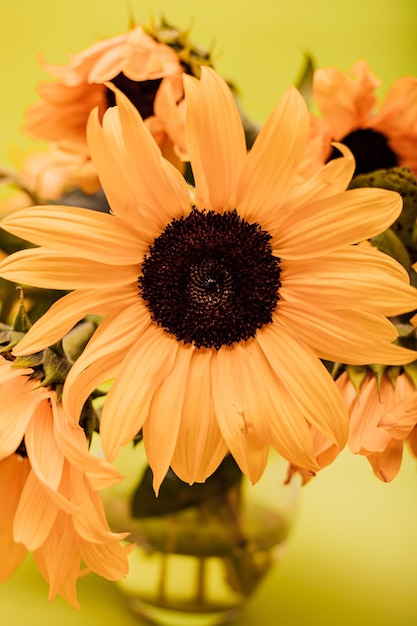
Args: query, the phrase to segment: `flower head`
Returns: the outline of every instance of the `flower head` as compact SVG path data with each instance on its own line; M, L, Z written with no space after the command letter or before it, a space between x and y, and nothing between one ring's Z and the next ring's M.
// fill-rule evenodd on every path
M401 77L390 87L383 100L379 103L375 92L381 83L371 72L365 61L359 61L346 73L334 68L320 68L314 73L312 90L314 99L322 117L312 116L312 131L304 165L304 169L312 171L334 156L335 152L331 142L338 141L349 147L356 160L355 174L367 173L379 169L386 169L398 166L408 166L417 176L417 79L409 76Z
M254 483L263 472L271 444L295 466L314 472L319 468L312 439L316 430L341 449L347 440L348 419L341 397L320 358L353 363L382 362L397 364L415 359L415 353L392 343L398 332L385 316L417 308L416 294L403 267L377 250L352 245L383 230L400 214L401 200L397 194L376 188L345 191L355 167L349 152L323 167L311 180L297 187L295 180L309 134L309 115L302 97L293 87L283 97L247 154L241 119L227 84L210 68L203 68L200 80L184 76L187 100L186 137L196 188L192 191L176 168L164 158L132 103L116 91L117 107L106 110L102 122L96 110L88 124L89 147L113 214L103 214L69 207L38 207L18 212L3 221L3 228L42 247L14 254L0 265L0 274L11 281L74 290L57 302L29 331L14 352L21 355L53 344L89 312L105 316L66 380L62 402L76 424L85 399L102 381L115 378L103 408L100 429L103 448L110 461L141 430L157 490L170 465L185 482L205 481L229 451Z
M50 585L50 600L58 593L77 607L76 581L82 572L80 564L84 563L86 568L110 579L120 578L127 573L127 556L118 542L127 535L112 533L106 521L98 490L120 480L119 474L107 463L89 454L87 441L82 428L69 422L52 386L40 386L41 381L33 377L34 371L30 368L15 368L12 361L0 356L0 399L2 406L0 421L0 543L3 555L8 554L0 563L0 580L6 580L18 567L28 551L32 551L39 569Z
M353 453L365 456L370 463L376 476L385 482L391 481L397 474L401 465L404 441L409 437L417 423L417 391L415 385L406 373L402 373L393 380L384 372L380 381L370 370L361 383L359 392L355 391L355 386L349 378L348 372L344 372L336 381L348 407L350 418L350 423L348 444Z
M166 41L162 42L157 27L152 28L149 33L141 26L137 26L125 33L101 40L79 54L71 56L68 64L61 66L43 63L45 69L56 78L56 82L44 82L39 85L38 90L41 100L30 107L27 113L27 122L24 129L28 135L38 140L57 143L60 147L85 160L90 157L86 139L86 126L90 111L97 106L101 117L108 107L114 105L114 93L105 83L111 83L127 95L138 110L166 156L177 165L185 154L182 73L197 71L198 62L208 63L208 56L201 52L201 57L182 34L162 24ZM91 171L87 184L92 187L94 178ZM171 37L166 37L167 32L171 33Z

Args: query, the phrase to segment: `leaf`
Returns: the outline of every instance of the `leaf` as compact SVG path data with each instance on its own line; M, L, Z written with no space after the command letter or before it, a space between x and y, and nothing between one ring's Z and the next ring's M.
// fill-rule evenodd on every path
M150 467L146 467L132 500L132 515L136 518L142 518L163 515L197 505L201 502L220 495L227 491L241 480L242 474L233 458L229 455L223 461L215 472L203 483L196 483L190 485L182 481L170 470L161 485L157 498L153 488L153 474Z
M295 83L296 87L304 98L308 106L310 106L312 98L312 89L313 79L315 68L315 63L311 54L306 52L304 55L304 65L296 82Z

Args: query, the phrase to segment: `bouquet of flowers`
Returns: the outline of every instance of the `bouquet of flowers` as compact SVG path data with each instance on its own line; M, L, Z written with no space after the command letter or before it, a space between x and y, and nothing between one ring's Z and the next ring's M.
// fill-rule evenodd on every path
M271 447L288 462L287 483L297 475L305 483L332 462L347 444L352 452L366 457L380 480L391 481L400 469L404 442L417 455L416 281L417 253L417 78L398 78L380 103L374 93L379 83L364 60L345 73L334 68L316 69L310 58L295 87L289 87L262 127L248 120L240 109L237 88L215 71L210 53L193 44L188 36L162 19L97 42L61 66L43 63L53 80L39 84L39 101L27 110L26 134L44 143L44 149L32 152L16 171L2 170L3 185L1 246L0 469L0 533L0 580L7 580L30 551L50 587L50 599L59 594L78 607L76 581L88 570L115 581L127 575L130 546L126 532L114 532L107 521L100 493L123 479L113 463L126 446L143 446L149 468L132 498L134 515L154 517L234 492L244 475L255 484L265 472ZM99 439L100 452L91 442Z

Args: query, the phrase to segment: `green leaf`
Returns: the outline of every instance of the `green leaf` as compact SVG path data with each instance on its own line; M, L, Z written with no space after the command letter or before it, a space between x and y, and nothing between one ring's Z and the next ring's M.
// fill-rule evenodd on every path
M410 273L411 271L411 258L404 244L395 232L390 228L370 239L371 243L381 251L387 254L396 260Z
M391 227L404 244L404 245L417 251L417 231L416 227L417 211L417 181L408 167L396 167L394 168L376 170L370 173L357 175L352 180L349 188L377 187L389 190L395 191L401 195L403 200L403 208L400 215Z
M312 91L313 77L315 69L315 63L311 54L306 52L304 55L304 64L302 68L299 76L295 83L296 87L304 98L308 106L310 106L312 98Z
M19 308L13 323L13 330L23 334L27 333L31 326L31 323L25 309L24 293L22 288L19 286Z
M203 483L196 483L190 485L180 480L171 469L161 485L158 496L156 496L153 487L153 475L150 467L146 467L132 500L132 515L136 518L142 518L163 515L197 505L201 502L224 493L241 480L242 474L233 457L229 455L223 461L215 472Z
M407 374L417 389L417 361L413 361L412 363L406 364L403 366L404 370Z
M359 395L360 389L367 375L368 371L367 366L360 366L346 365L346 372L355 390L357 395Z

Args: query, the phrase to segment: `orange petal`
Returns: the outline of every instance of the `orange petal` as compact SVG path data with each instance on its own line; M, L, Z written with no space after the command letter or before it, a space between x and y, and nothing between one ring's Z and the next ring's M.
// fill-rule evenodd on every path
M196 196L198 208L221 212L234 209L236 205L236 190L238 178L246 156L245 136L241 119L231 91L224 80L210 67L202 67L200 81L195 81L185 74L184 79L187 106L186 123L186 140L196 184Z
M284 95L273 112L265 123L249 153L240 178L238 188L237 203L239 214L250 222L258 222L268 230L269 224L273 220L282 202L293 183L296 172L306 146L309 129L309 118L306 104L300 93L294 88L290 88Z
M174 365L179 345L176 339L165 333L155 325L151 325L127 353L121 365L123 376L117 377L107 396L102 413L100 430L103 449L108 460L112 461L118 454L123 446L132 440L137 434L148 417L153 396L156 390L169 374Z

